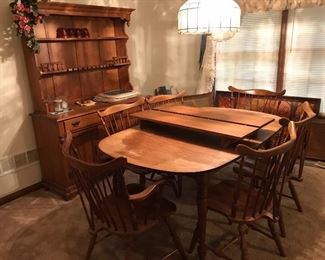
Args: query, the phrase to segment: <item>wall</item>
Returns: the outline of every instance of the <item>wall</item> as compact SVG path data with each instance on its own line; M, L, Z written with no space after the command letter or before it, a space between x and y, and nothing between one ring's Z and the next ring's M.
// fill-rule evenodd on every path
M1 19L0 28L1 35L0 40L0 122L0 197L8 194L40 181L41 177L40 170L38 162L28 163L25 151L32 151L35 147L35 140L31 121L28 114L32 111L32 106L24 60L20 41L11 30L11 17L10 10L8 5L10 1L0 1L0 15ZM14 158L11 156L18 155Z
M184 0L72 0L68 1L56 0L60 2L65 2L114 6L119 7L128 7L137 9L132 13L131 26L126 30L130 37L128 44L128 54L132 63L130 70L130 78L134 88L145 94L153 94L153 89L161 85L170 85L179 90L185 89L190 94L194 93L198 84L199 78L198 68L200 36L177 35L177 12ZM24 60L20 41L11 30L11 17L8 5L12 0L0 1L0 17L3 17L0 27L2 34L0 38L0 121L0 165L5 169L9 164L15 169L8 174L1 176L4 172L0 170L0 197L40 181L41 176L38 162L34 162L25 167L19 167L20 158L24 157L29 163L29 157L26 157L25 151L32 151L36 147L31 120L28 114L32 112L32 106ZM10 157L14 155L20 155L16 161Z

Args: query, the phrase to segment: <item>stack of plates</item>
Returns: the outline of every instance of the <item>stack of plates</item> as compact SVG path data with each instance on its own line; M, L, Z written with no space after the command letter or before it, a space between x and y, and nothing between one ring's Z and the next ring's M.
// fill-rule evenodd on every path
M93 100L97 102L103 102L112 103L122 101L131 98L139 96L140 94L139 92L132 90L122 90L118 89L120 90L115 90L107 92L101 93L95 96Z

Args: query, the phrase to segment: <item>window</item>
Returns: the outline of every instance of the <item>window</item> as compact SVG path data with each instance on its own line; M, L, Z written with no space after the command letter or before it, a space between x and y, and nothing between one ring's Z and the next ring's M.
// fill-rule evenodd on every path
M286 45L286 57L284 81L284 87L287 91L285 95L321 98L323 103L325 102L325 15L324 17L325 7L308 8L289 11ZM321 103L321 112L325 113L325 106Z
M277 65L281 23L281 11L276 12L249 13L244 15L242 22L240 31L231 39L217 44L216 67L216 90L227 90L228 86L231 85L241 88L260 88L272 90L276 90Z

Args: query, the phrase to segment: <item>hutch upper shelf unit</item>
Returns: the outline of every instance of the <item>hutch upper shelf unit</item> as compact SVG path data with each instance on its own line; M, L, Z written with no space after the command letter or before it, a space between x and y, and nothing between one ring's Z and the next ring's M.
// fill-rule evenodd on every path
M125 31L125 24L129 25L131 13L135 9L84 5L51 2L49 3L39 3L39 12L43 17L43 22L35 26L35 34L40 46L40 53L35 53L23 44L24 53L29 77L34 109L32 116L42 171L42 181L45 186L61 194L64 198L69 199L75 195L76 191L69 178L69 170L61 154L61 143L67 130L73 131L77 136L76 141L84 157L89 159L94 156L90 151L95 145L99 134L97 130L100 120L95 111L102 109L110 105L105 103L98 103L90 107L78 107L75 102L90 99L100 93L113 90L132 90L133 88L129 80L128 70L130 63L127 54L126 44L128 37ZM51 101L59 98L65 100L68 104L70 111L65 113L54 115L49 113Z

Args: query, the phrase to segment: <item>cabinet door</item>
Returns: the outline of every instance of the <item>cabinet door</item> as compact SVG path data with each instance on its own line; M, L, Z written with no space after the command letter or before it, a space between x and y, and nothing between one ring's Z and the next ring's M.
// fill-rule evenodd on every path
M311 131L309 143L307 147L306 156L308 158L314 159L321 160L325 161L325 118L317 118L319 119L314 119L314 120L311 127Z

